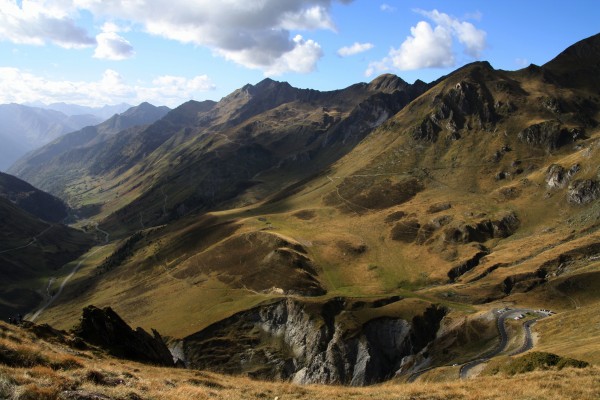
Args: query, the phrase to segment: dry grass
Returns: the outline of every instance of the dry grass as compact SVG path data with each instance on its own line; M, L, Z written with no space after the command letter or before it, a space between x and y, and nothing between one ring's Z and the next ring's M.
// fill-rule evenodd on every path
M4 334L0 342L1 349L9 347L18 353L38 355L37 362L10 366L0 359L0 398L13 399L54 399L87 398L172 400L185 399L358 399L428 399L535 399L552 398L556 400L571 399L597 399L600 395L600 370L596 367L533 372L510 377L500 375L493 377L481 377L467 380L436 383L420 382L409 384L390 382L384 384L362 388L317 385L299 386L282 382L262 382L243 377L226 376L202 371L160 368L115 359L87 351L75 351L65 346L40 340L22 329L1 324ZM75 368L56 368L55 364L61 360L63 364L68 360Z

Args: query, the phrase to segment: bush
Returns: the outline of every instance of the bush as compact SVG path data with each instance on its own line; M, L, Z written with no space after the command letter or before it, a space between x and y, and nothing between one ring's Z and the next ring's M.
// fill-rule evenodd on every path
M15 382L10 378L6 376L2 375L0 375L0 398L4 399L8 399L13 397L14 390L15 386Z
M491 374L504 373L508 375L514 375L529 372L536 370L547 370L553 368L560 370L566 367L577 368L584 368L590 366L587 362L557 355L552 353L540 352L532 352L516 358L512 358L500 364L496 364L490 363L486 369L487 373Z

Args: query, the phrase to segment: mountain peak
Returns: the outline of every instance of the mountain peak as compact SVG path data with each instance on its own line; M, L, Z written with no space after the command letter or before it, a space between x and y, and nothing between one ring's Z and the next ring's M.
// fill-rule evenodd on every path
M549 62L543 65L542 69L548 71L555 76L556 82L568 87L579 87L595 91L600 90L600 33L580 41L570 46Z
M277 89L282 88L291 88L291 86L288 82L284 82L276 81L270 78L266 78L261 81L252 87L257 91L260 91Z
M543 66L547 68L552 68L558 64L569 63L597 63L600 59L600 34L597 34L580 41L570 46L550 61Z
M372 80L368 86L369 90L388 92L390 93L396 90L400 90L404 89L409 86L409 84L396 75L387 73L389 74L383 74L379 76Z

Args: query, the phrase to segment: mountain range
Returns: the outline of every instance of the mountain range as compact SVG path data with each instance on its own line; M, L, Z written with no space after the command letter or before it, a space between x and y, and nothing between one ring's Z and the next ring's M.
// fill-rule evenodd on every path
M26 103L23 105L39 108L57 111L69 116L80 115L92 115L103 121L117 114L121 114L133 106L124 103L113 105L105 105L101 107L96 107L82 106L80 105L61 102L46 104L39 102L34 102L32 103Z
M535 348L592 363L600 363L600 296L600 201L600 99L599 95L600 34L573 45L546 64L513 71L496 70L487 62L471 63L434 82L410 84L391 74L331 92L302 89L269 79L240 88L219 101L188 102L172 110L143 104L102 123L64 136L17 161L8 172L64 200L73 211L73 226L96 236L97 244L89 260L38 318L64 330L72 326L86 305L110 306L131 324L156 328L166 337L171 350L187 367L301 383L370 384L393 378L410 380L443 375L461 376L470 362L522 351L519 341L529 336L519 322L507 322L507 336L497 344L501 312L511 306L534 324ZM47 287L52 292L73 269L65 265ZM27 280L14 280L22 288Z

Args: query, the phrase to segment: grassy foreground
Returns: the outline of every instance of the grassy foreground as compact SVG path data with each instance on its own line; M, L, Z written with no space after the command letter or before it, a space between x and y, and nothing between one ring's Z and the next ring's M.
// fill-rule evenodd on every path
M194 370L160 368L108 357L96 349L75 350L63 342L41 340L29 331L0 322L0 399L150 399L163 400L186 399L425 399L600 399L600 370L596 367L531 372L510 377L502 375L475 378L463 381L437 383L421 382L406 384L392 382L364 388L313 385L301 386L285 383L256 381L245 377L235 377Z

